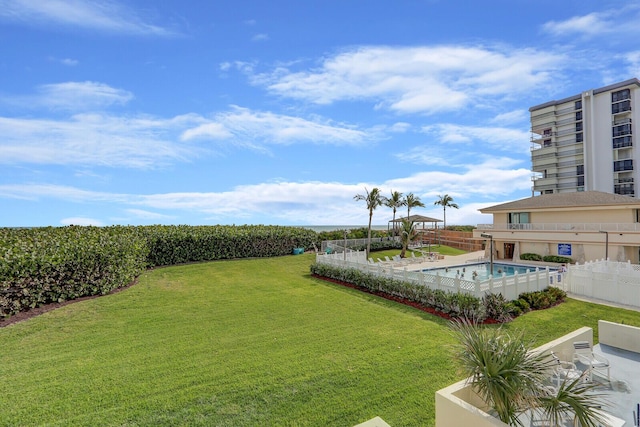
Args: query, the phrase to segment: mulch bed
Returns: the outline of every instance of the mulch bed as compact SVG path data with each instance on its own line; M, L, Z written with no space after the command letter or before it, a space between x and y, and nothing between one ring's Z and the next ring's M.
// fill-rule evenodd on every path
M410 306L419 310L439 317L448 320L453 320L453 318L447 314L439 311L431 307L427 307L417 302L404 298L396 296L380 291L372 291L355 285L350 283L313 274L312 277L322 280L361 291L370 294L405 305ZM486 319L482 324L496 324L500 323L494 319Z

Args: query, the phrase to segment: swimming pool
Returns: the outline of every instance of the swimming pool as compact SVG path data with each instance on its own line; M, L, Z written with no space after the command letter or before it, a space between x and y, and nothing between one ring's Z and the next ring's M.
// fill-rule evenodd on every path
M444 267L420 270L424 273L439 275L443 277L449 277L453 278L458 277L470 280L476 279L481 280L489 279L490 262L477 263ZM499 263L493 262L493 277L500 277L504 273L508 276L514 275L515 273L522 274L535 271L536 266L529 266ZM546 267L539 267L542 271Z

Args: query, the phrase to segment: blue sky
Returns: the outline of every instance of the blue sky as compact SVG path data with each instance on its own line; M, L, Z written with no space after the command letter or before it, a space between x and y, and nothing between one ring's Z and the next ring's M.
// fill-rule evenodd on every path
M640 75L640 3L600 0L418 1L339 0L202 1L0 0L0 226L33 226L77 224L274 224L291 225L366 224L369 216L364 203L352 198L374 187L416 194L427 206L411 212L442 218L442 208L433 204L439 195L450 194L461 209L447 209L447 224L475 224L492 222L477 209L531 195L529 107ZM386 224L393 214L383 206L374 212L374 224Z

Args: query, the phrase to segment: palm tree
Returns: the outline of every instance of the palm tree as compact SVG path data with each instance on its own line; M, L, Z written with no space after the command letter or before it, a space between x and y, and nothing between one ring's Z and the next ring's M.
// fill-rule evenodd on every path
M385 198L385 206L392 208L393 212L393 220L392 222L394 226L394 233L395 235L396 226L395 222L396 216L396 212L397 208L405 205L405 201L402 199L403 194L397 191L391 190L391 197Z
M556 389L546 386L550 373L556 362L545 354L532 351L530 347L524 344L522 332L510 335L499 328L489 328L476 326L469 321L453 322L453 328L459 339L457 357L474 390L494 411L501 421L512 426L522 425L519 415L529 410L540 413L557 426L559 420L570 415L579 420L583 426L595 427L602 418L596 410L603 404L602 395L594 392L595 384L585 382L583 377L572 381L567 379Z
M403 218L401 222L400 233L402 245L402 249L400 257L405 259L407 250L409 245L417 235L417 233L414 227L414 222Z
M439 199L439 200L435 201L433 205L439 205L443 206L443 229L446 229L446 208L449 207L457 209L460 207L455 203L451 203L453 202L453 198L447 194L446 194L443 196L438 195Z
M407 206L407 220L409 217L411 208L416 207L425 207L424 203L422 202L421 201L419 197L414 195L413 193L409 193L405 196L404 201L404 205Z
M370 192L365 188L366 195L358 194L353 198L357 201L363 200L366 202L369 213L368 233L367 244L367 258L370 252L371 234L371 227L373 211L379 206L383 204L385 200L384 196L382 196L379 189L374 187Z

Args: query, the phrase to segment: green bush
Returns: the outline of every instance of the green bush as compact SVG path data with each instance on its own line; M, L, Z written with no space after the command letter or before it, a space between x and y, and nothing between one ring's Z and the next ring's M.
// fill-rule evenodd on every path
M520 309L523 313L525 313L531 310L530 304L524 298L520 297L519 299L513 301L513 305Z
M293 248L311 249L318 235L314 231L296 227L266 226L246 226L205 226L83 227L79 226L24 229L0 228L0 317L4 317L51 302L60 302L84 296L103 294L132 282L145 268L190 262L237 258L277 256L291 254Z
M486 310L487 317L491 318L501 323L506 322L512 320L507 304L508 302L501 293L492 293L484 295L482 299L482 303Z
M465 318L480 322L486 320L486 310L480 299L465 293L454 293L441 290L434 290L428 287L395 279L377 276L373 274L365 273L353 268L345 268L326 264L314 263L310 268L312 274L352 284L373 292L383 292L390 295L403 298L437 310L454 318Z
M104 294L129 283L145 269L148 252L148 248L144 239L132 227L108 227L104 228L71 226L62 228L12 229L0 229L0 317L4 317L51 302L60 302L84 296Z
M543 257L540 255L533 253L525 253L520 255L520 259L522 260L537 261L543 261Z

